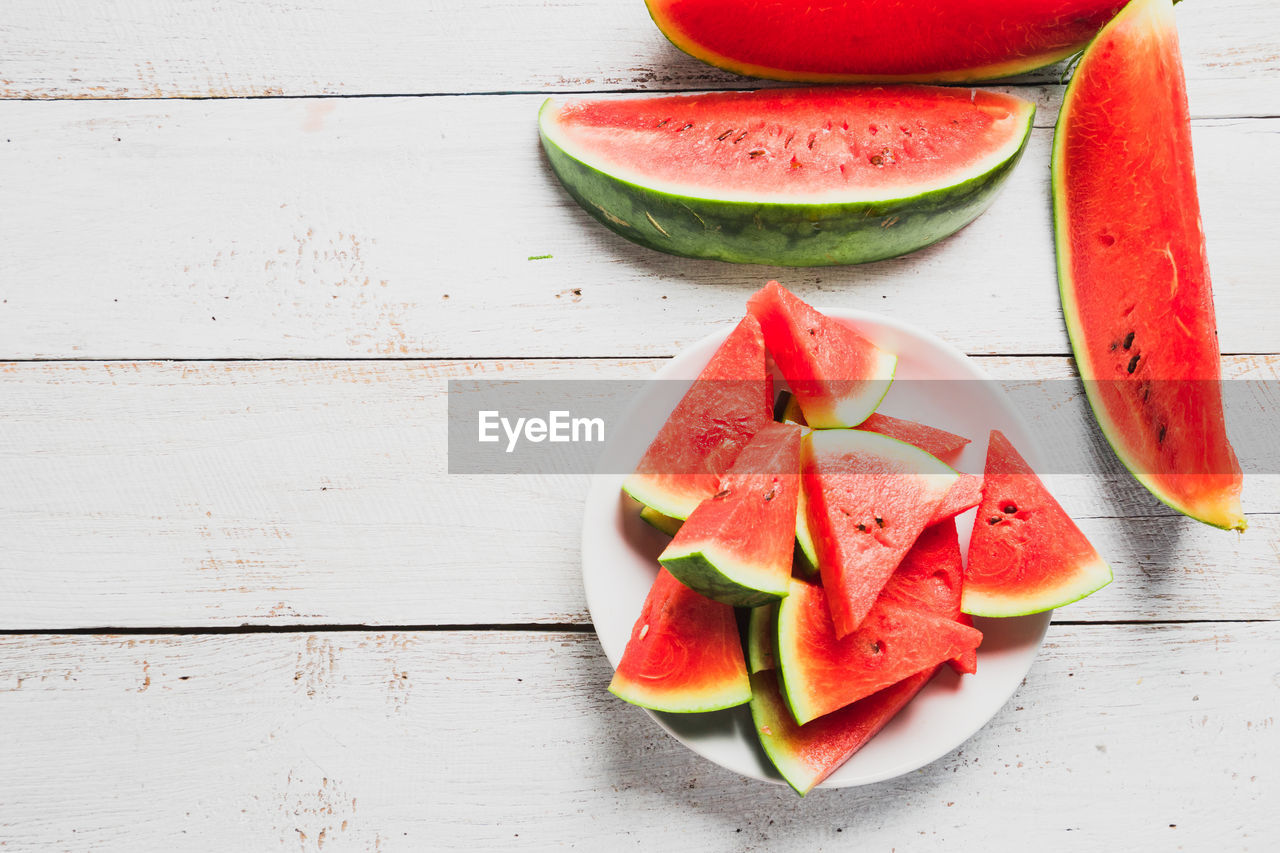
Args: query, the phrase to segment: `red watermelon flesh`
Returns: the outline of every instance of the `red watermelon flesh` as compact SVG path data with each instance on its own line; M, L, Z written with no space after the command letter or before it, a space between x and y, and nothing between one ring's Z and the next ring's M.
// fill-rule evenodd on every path
M750 699L750 686L733 607L713 601L687 588L663 568L651 588L608 690L628 702L651 709L672 712L699 712L717 710L742 704Z
M750 675L752 695L750 706L754 727L767 756L791 787L803 796L829 776L876 735L929 681L936 672L936 667L917 673L845 707L802 725L797 724L786 704L774 672L762 671Z
M1053 191L1059 279L1065 320L1081 377L1097 420L1120 460L1153 495L1181 512L1217 527L1243 530L1247 524L1240 504L1243 476L1225 429L1215 311L1194 170L1188 103L1171 0L1135 0L1105 28L1077 66L1063 104L1053 145Z
M819 429L857 426L873 412L891 384L897 360L896 356L881 350L847 326L820 313L796 297L775 281L771 281L748 300L748 310L760 323L768 350L798 401L808 425Z
M856 630L892 574L932 517L945 494L959 477L952 469L920 449L878 434L856 430L812 431L802 443L802 487L805 491L808 522L817 553L819 569L839 637Z
M749 316L744 318L719 348L671 414L622 488L633 498L667 516L684 520L703 499L717 493L720 476L727 471L741 450L758 430L772 422L772 377L767 373L764 340L758 321Z
M968 614L984 616L1011 616L1040 612L1073 602L1108 584L1113 577L1109 567L1003 434L993 430L989 442L982 502L979 506L971 536L961 608Z
M877 602L856 631L839 640L823 589L793 578L791 590L778 606L776 654L784 695L796 721L802 725L948 660L977 647L982 637L981 633L956 621L884 601Z
M929 524L933 525L957 515L978 505L982 497L983 477L960 472L959 478L946 493L930 519Z
M859 429L885 435L916 446L939 458L945 458L957 452L970 443L970 439L924 424L875 412L858 425ZM778 420L790 421L803 426L808 425L794 395L784 391L775 405Z
M797 425L771 422L759 430L738 456L728 473L722 478L718 491L698 505L658 559L681 582L711 599L735 606L756 607L785 595L791 573L798 499L801 433Z
M953 620L959 620L961 616L961 597L964 578L964 568L955 522L946 520L925 529L885 586L879 599ZM961 657L952 659L949 663L961 674L976 672L976 649Z
M1058 61L1081 49L1124 4L1115 0L851 0L817 5L799 0L766 0L745 5L739 0L646 0L655 23L678 48L703 61L742 74L778 79L822 82L867 80L970 81L1014 75Z

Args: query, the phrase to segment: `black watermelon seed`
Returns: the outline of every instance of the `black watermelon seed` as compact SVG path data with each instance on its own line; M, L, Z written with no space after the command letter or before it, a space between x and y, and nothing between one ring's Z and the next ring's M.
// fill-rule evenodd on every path
M1130 349L1133 343L1135 336L1135 331L1130 331L1126 336L1123 341L1123 346L1126 351Z
M1134 354L1130 360L1127 367L1127 371L1129 374L1133 374L1137 368L1140 356L1139 354Z
M988 523L991 525L999 524L1003 519L999 516L993 516L988 519Z
M1012 514L1017 512L1017 505L1010 503L1003 506L1003 512L1008 514Z

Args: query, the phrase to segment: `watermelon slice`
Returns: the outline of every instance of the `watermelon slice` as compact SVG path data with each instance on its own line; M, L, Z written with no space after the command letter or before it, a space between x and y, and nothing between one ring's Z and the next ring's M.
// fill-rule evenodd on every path
M796 297L775 281L771 281L747 301L748 312L760 322L768 350L798 401L808 425L818 429L856 426L874 412L893 380L897 357L879 349L845 324L827 317Z
M903 80L965 82L1016 75L1060 60L1078 51L1124 4L1115 0L965 0L898 2L861 0L816 4L802 0L767 0L744 5L740 0L646 0L653 20L675 46L698 59L736 73L785 80L824 82L871 80Z
M539 115L541 139L552 169L574 200L608 228L641 245L673 254L737 262L805 266L860 263L901 255L942 239L964 227L988 207L1019 159L1030 132L1034 105L1014 96L986 91L905 86L757 91L544 102Z
M800 463L801 428L791 424L771 423L759 430L721 481L719 491L696 508L658 559L678 580L707 597L733 606L754 607L775 600L787 594L795 542L795 525Z
M883 601L876 603L857 630L839 640L822 588L794 579L788 596L778 605L776 653L785 700L796 721L801 725L870 695L901 680L976 648L981 641L981 633L956 621Z
M955 522L945 521L928 528L922 533L883 589L880 600L955 620L961 619L961 600L964 577L964 567ZM949 661L957 673L970 674L976 672L976 648L961 657Z
M1098 423L1120 460L1153 495L1180 512L1217 527L1242 530L1247 526L1240 502L1243 476L1225 430L1214 307L1193 165L1188 107L1171 0L1135 0L1097 37L1078 66L1066 94L1055 134L1052 168L1058 270L1064 315L1080 375Z
M623 487L633 498L667 516L684 520L702 500L717 492L720 475L727 471L740 451L760 428L772 422L772 381L766 369L764 341L758 322L749 315L729 334L672 413Z
M957 515L978 505L982 497L983 477L959 472L959 477L946 493L930 519L929 524L933 525Z
M943 497L959 477L951 468L918 448L878 434L854 430L812 431L802 442L802 486L806 493L809 527L817 545L818 566L839 637L856 630L892 574L934 514Z
M743 704L750 699L750 688L735 616L731 607L706 598L684 586L664 569L658 572L609 687L610 692L630 703L655 710L682 713L712 711Z
M936 457L944 459L958 452L970 443L970 439L933 427L909 420L874 412L858 425L858 429L874 432L904 441L922 449ZM788 391L781 391L775 405L775 419L792 422L804 426L808 425L796 397Z
M926 685L936 672L936 666L908 677L867 697L803 725L797 724L785 702L775 672L754 672L750 677L752 693L750 708L755 729L766 755L793 789L802 797L842 765L869 741Z
M1014 616L1044 611L1076 601L1110 583L1112 571L1004 435L993 430L988 446L984 490L971 536L961 609L966 613L983 616Z

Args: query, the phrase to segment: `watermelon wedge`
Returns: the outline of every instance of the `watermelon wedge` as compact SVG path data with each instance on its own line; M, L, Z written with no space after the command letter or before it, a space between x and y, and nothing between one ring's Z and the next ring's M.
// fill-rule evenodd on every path
M793 424L771 423L758 430L721 481L718 492L698 505L659 557L663 566L682 583L711 599L735 606L755 607L787 595L795 541L795 525L800 463L801 428Z
M842 639L838 639L826 596L821 588L794 578L788 596L778 605L776 655L784 697L797 723L803 725L909 677L978 647L982 634L953 620L886 602L877 602L858 629Z
M802 487L806 493L809 527L815 541L819 568L838 636L843 637L857 629L896 568L933 516L943 497L959 477L950 467L916 447L878 434L854 430L818 430L806 436L802 444Z
M954 620L962 619L961 601L964 578L964 567L955 522L948 520L926 528L887 583L880 595L880 600ZM959 674L976 673L976 648L949 662ZM961 624L973 625L971 621Z
M970 443L970 439L933 427L909 420L890 416L878 412L874 412L858 425L859 429L877 433L906 442L922 449L936 457L944 459L958 452ZM808 425L796 397L790 391L781 391L775 405L775 419L792 422L804 426Z
M926 685L936 672L936 666L908 677L867 697L802 725L797 724L785 702L775 672L755 672L750 677L752 694L750 709L755 729L766 755L790 786L802 797L842 765L869 741Z
M1188 105L1171 0L1134 0L1103 30L1076 68L1057 123L1052 159L1054 210L1059 279L1064 315L1079 371L1098 424L1119 458L1140 483L1171 508L1216 527L1243 530L1247 524L1240 503L1243 475L1225 430L1215 314L1193 164Z
M654 22L675 46L702 61L741 74L785 80L823 82L874 80L965 82L1016 75L1060 60L1080 50L1124 3L1113 0L911 0L858 0L821 4L791 0L766 0L745 5L739 0L646 0Z
M978 505L982 497L983 477L960 472L957 480L948 490L931 517L929 524L933 525L957 515Z
M728 336L676 407L643 456L635 472L624 482L623 489L632 497L664 515L684 520L703 499L717 493L720 475L727 471L740 451L757 431L772 421L772 381L767 371L763 336L757 321L748 315Z
M993 430L988 444L984 489L971 536L961 609L966 613L983 616L1014 616L1044 611L1076 601L1109 584L1113 572L1003 434Z
M642 505L639 514L641 519L653 527L669 536L674 536L683 524L682 520L667 516L648 506Z
M872 414L892 383L897 357L878 348L845 324L827 317L796 297L775 281L771 281L747 301L748 312L759 321L769 351L799 404L808 425L819 429L856 426Z
M1030 131L1034 105L1014 96L986 91L906 86L727 92L545 102L539 113L540 134L549 164L570 195L595 219L629 240L671 254L736 262L804 266L862 263L897 256L928 245L961 229L987 208L1020 157Z
M734 612L730 606L709 600L681 584L665 570L660 570L643 606L608 690L629 703L656 710L681 713L713 711L742 704L750 699L750 687Z

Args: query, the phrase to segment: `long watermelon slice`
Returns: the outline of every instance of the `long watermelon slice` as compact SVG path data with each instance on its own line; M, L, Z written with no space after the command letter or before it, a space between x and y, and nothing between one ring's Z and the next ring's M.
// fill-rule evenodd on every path
M800 427L791 424L771 423L760 429L739 455L714 495L698 505L659 557L661 564L684 584L710 598L733 606L754 607L787 595L795 541L795 525L800 463Z
M981 641L982 633L953 620L883 601L876 603L858 629L842 639L838 638L823 589L794 578L789 595L778 604L776 654L785 699L796 721L801 725L870 695L901 680L976 648Z
M948 466L918 448L878 434L854 430L818 430L806 436L802 445L802 487L806 493L809 526L816 544L819 569L838 635L843 637L857 629L891 575L929 521L958 475Z
M916 446L941 459L945 459L963 449L972 440L947 431L910 420L889 416L878 412L874 412L858 425L859 429L885 435ZM808 426L796 397L790 391L781 391L775 405L775 414L778 420L791 422L804 426Z
M985 210L1019 159L1029 134L1035 105L1013 96L985 91L922 87L882 87L711 93L543 103L539 116L541 138L551 167L572 197L598 221L631 241L672 254L737 262L805 266L862 263L905 254L956 232Z
M1071 603L1107 585L1112 579L1112 571L1002 432L992 431L989 441L983 495L971 536L961 609L968 614L986 616L1013 616L1039 612Z
M961 620L961 603L964 578L964 567L955 522L948 520L928 527L920 536L885 586L880 596L882 600L954 620ZM970 674L976 672L976 649L971 649L965 655L948 661L959 674Z
M747 643L747 661L750 673L776 669L775 647L777 604L771 603L751 609L748 620Z
M820 429L857 426L873 413L892 383L897 361L897 356L879 349L848 326L822 314L792 294L774 280L748 299L747 309L760 323L768 350L791 389L809 426Z
M637 500L664 515L684 520L702 500L718 492L719 477L728 470L741 450L758 430L772 422L772 381L767 371L763 336L757 321L749 316L744 318L719 348L672 413L643 456L635 472L624 483L623 489Z
M903 80L963 82L1012 76L1058 61L1078 51L1123 4L1115 0L848 0L820 5L802 0L766 0L745 5L740 0L646 0L653 20L675 46L701 60L737 73L786 80L825 82L868 80Z
M1135 0L1103 30L1078 64L1060 112L1053 148L1053 192L1059 280L1064 314L1079 372L1098 423L1120 460L1153 495L1178 511L1217 527L1242 530L1247 526L1240 502L1243 476L1225 430L1214 306L1195 180L1187 99L1171 0Z
M750 687L733 608L704 597L684 586L664 569L658 572L608 689L629 703L656 710L681 713L712 711L743 704L750 699Z

